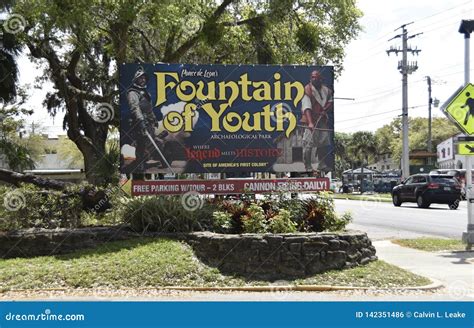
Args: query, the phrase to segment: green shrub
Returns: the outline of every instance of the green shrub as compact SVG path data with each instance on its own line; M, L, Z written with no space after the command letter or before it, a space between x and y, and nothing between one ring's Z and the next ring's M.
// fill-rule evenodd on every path
M75 187L77 192L81 194L91 192L92 195L83 200L83 210L81 214L81 226L92 226L115 225L124 223L122 215L122 210L124 206L130 198L118 185L110 185L100 188L89 185L79 185Z
M216 200L215 203L219 210L230 214L231 218L231 228L229 229L229 233L240 233L244 232L243 221L242 223L242 218L250 214L249 211L250 202L238 200L234 201L226 200Z
M196 198L197 203L203 201L195 208L186 207L182 197L178 196L140 196L128 200L122 205L121 214L124 223L129 223L133 230L142 232L146 231L159 232L187 232L204 230L211 227L212 223L212 214L215 208L214 206L205 201L201 198Z
M290 211L281 208L280 212L269 220L269 231L273 233L292 233L297 231L297 224L291 220L291 215Z
M81 226L85 227L96 226L115 226L123 223L122 218L119 213L118 209L115 206L114 209L106 212L99 213L88 211L82 211L80 218Z
M243 217L242 220L244 233L265 233L267 230L267 220L263 208L256 203L254 203L249 206L248 210L248 214Z
M213 226L213 231L220 232L225 231L229 233L262 233L266 232L281 233L287 233L299 231L304 232L314 232L343 230L351 220L351 213L345 213L341 216L336 213L333 200L327 192L322 192L313 197L303 200L296 198L290 198L283 194L278 194L266 195L263 200L215 200L214 203L219 209L219 219L226 223L228 228L228 220L230 216L231 228L222 229L222 224L219 227ZM224 213L229 214L226 217Z
M334 201L327 192L321 192L315 197L307 199L302 201L303 209L304 209L303 220L300 224L300 230L305 231L315 231L313 232L330 231L343 230L345 227L352 219L350 213L345 213L340 217L336 212L334 205Z
M214 211L212 216L213 218L212 225L213 231L221 233L227 233L231 230L232 226L232 216L230 213L222 211Z
M30 228L44 228L48 229L63 228L74 228L80 226L81 222L80 219L82 208L82 203L80 195L68 189L63 192L59 191L44 190L32 185L24 185L18 188L6 186L0 186L0 196L3 202L0 205L0 229L5 231Z
M340 216L336 214L337 215L330 216L326 219L324 227L326 232L327 231L340 231L345 229L348 224L352 221L352 216L350 212L345 212L344 214Z
M303 201L299 199L295 198L283 198L279 200L278 201L279 207L280 209L284 209L290 212L290 216L293 222L294 221L299 227L303 221L305 217L306 213Z

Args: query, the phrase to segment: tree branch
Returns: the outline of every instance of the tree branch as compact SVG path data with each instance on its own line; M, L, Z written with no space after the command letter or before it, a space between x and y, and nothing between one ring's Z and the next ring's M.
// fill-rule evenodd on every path
M42 178L34 175L28 174L24 174L4 169L0 169L0 180L16 186L19 187L21 183L27 183L35 185L41 188L59 190L64 190L68 186L73 184L51 179Z
M185 42L176 50L172 53L163 57L163 62L176 62L192 47L196 44L204 30L208 27L216 23L220 17L225 11L228 6L236 0L224 0L205 23L203 25L202 29L189 39Z

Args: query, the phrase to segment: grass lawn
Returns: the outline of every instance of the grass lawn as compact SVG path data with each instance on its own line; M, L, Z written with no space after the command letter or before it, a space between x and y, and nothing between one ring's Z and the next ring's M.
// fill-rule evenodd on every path
M352 200L367 201L388 202L392 202L392 199L390 194L389 193L381 194L369 194L365 195L355 194L342 194L336 193L332 195L334 199L347 199Z
M181 242L165 239L150 239L144 238L110 243L96 249L79 251L70 255L37 257L29 259L0 259L0 291L19 289L74 288L106 288L110 289L171 286L235 286L270 285L268 281L247 281L242 278L223 275L216 269L208 267L196 259L190 246ZM344 285L367 287L390 287L417 286L429 284L429 280L378 260L365 266L339 271L333 271L288 283L305 284Z
M460 251L465 250L466 245L462 243L462 240L449 239L427 238L423 237L423 238L410 239L406 239L392 240L392 242L402 246L416 249L420 250L433 252L440 251Z

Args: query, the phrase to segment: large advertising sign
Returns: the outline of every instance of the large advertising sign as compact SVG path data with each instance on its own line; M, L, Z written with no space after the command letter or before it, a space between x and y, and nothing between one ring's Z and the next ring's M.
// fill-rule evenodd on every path
M121 150L121 173L207 173L250 172L293 172L332 171L334 166L334 151L333 67L327 66L309 66L223 65L151 64L124 64L120 68Z

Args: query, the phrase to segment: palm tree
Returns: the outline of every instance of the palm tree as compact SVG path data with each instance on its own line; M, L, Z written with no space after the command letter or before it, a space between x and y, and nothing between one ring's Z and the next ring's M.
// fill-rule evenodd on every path
M361 184L361 193L364 191L363 188L364 165L369 162L369 157L374 157L377 153L377 144L375 136L372 132L364 131L358 131L353 134L349 146L350 151L352 155L352 158L356 160L359 165L360 162L361 168L361 177L362 175Z
M351 135L347 133L335 132L334 144L335 160L335 166L336 176L341 176L343 171L347 169L351 168L351 157L349 151L349 144L351 139Z

